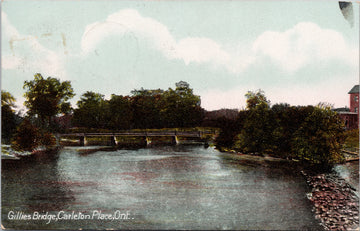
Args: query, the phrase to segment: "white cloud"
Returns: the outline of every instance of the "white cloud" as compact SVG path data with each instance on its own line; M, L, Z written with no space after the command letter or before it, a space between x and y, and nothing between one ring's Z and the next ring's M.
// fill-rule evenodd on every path
M267 31L260 35L253 44L252 49L257 58L268 57L276 64L285 71L292 72L296 71L312 63L321 63L333 60L337 60L355 67L358 62L357 49L349 47L341 34L334 30L320 28L318 25L310 22L304 22L296 25L292 28L283 32Z
M156 49L169 59L178 59L183 60L186 65L193 63L202 64L206 63L214 67L223 67L231 73L236 74L240 73L255 62L260 64L268 58L281 69L291 73L303 68L307 65L317 63L325 63L330 60L338 60L355 67L358 63L357 54L357 49L349 47L341 34L333 30L323 29L314 23L308 22L299 23L292 28L283 32L268 31L263 33L246 49L239 50L235 48L224 49L222 44L216 42L210 38L198 37L188 37L176 40L165 25L151 18L141 16L138 11L130 9L126 9L108 16L104 22L96 22L88 25L82 37L81 45L82 51L86 54L95 49L99 42L108 36L117 35L123 35L127 33L131 33L136 37L145 38Z
M103 39L111 35L121 35L127 33L133 33L139 36L144 37L150 40L156 48L164 52L166 56L173 56L174 48L173 47L176 43L167 28L162 24L153 19L149 18L143 17L135 10L129 9L125 9L111 15L107 17L106 21L102 22L96 22L86 26L85 31L82 37L81 46L83 52L87 53L95 48L98 43Z
M213 40L208 38L196 37L190 37L184 38L178 41L172 36L167 27L154 19L141 16L136 10L126 9L108 16L104 22L96 22L86 26L83 36L82 35L81 47L85 55L96 48L97 44L105 38L112 35L122 35L126 33L131 33L137 36L147 39L152 44L154 48L160 51L163 55L169 59L182 59L186 65L192 63L199 63L197 64L208 63L218 67L223 67L232 72L237 71L243 65L236 65L232 56L222 48L222 46Z
M56 52L49 49L40 44L36 37L29 35L22 35L10 22L6 14L2 11L2 27L3 31L2 38L3 41L2 46L6 45L7 52L2 52L2 68L6 70L16 69L34 73L40 72L45 75L51 75L55 77L59 77L64 78L66 74L63 57Z

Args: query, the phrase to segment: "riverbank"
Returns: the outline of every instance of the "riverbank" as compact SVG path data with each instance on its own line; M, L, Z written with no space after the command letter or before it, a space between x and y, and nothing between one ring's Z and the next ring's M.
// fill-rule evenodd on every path
M286 166L286 168L293 169L292 173L298 174L301 173L305 178L306 183L309 187L309 191L306 195L313 207L312 211L314 216L325 230L359 230L359 199L357 189L359 188L358 181L354 182L350 179L344 180L336 170L339 166L334 167L333 171L329 173L314 173L309 166L303 166L300 162L267 156L253 155L234 153L223 153L225 158L236 160L242 164L248 164L262 166L269 166L270 161L272 166Z
M1 159L4 160L15 160L26 159L33 156L38 155L44 154L51 153L60 149L61 149L61 146L55 146L57 145L45 147L39 147L35 149L32 151L17 151L12 148L11 149L11 145L1 145Z
M311 189L311 192L307 194L308 198L313 203L313 212L316 214L314 218L318 219L325 230L359 230L359 198L355 193L356 189L342 178L336 173L320 174L315 174L303 171L301 172L305 178L308 185Z

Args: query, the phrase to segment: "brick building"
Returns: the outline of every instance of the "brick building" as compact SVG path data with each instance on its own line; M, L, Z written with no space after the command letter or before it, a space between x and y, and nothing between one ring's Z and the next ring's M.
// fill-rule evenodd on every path
M347 129L354 129L359 128L359 85L356 85L348 92L349 96L349 102L350 108L339 108L334 110L338 112L338 113L340 117L344 120L346 128Z

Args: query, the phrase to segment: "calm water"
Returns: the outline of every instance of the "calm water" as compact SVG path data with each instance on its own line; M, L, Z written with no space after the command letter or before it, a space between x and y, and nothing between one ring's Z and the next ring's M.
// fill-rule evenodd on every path
M247 160L240 161L232 159L229 154L223 154L213 149L200 146L165 146L134 150L100 151L88 154L80 153L77 147L65 148L52 158L41 156L28 162L19 164L3 163L2 176L2 223L5 228L26 229L104 229L108 228L119 229L284 229L319 229L317 222L313 217L310 204L306 198L307 189L303 178L283 162L263 162L257 163ZM10 211L32 215L36 212L57 216L60 210L62 215L80 212L91 217L95 211L100 211L104 214L123 215L121 219L107 220L96 217L84 219L52 220L47 224L49 220L10 220L8 216Z

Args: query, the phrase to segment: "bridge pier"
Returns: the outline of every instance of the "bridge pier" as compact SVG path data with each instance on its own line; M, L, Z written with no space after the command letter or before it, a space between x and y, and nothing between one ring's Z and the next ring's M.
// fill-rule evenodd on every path
M176 145L180 143L179 138L178 140L178 136L174 135L176 136L172 136L172 144L176 144Z
M147 136L145 137L146 145L150 145L152 141L151 140L149 136Z
M79 142L80 146L86 146L87 143L86 138L85 136L80 136L79 138Z
M116 146L117 145L116 138L115 136L110 136L110 142L111 146Z

